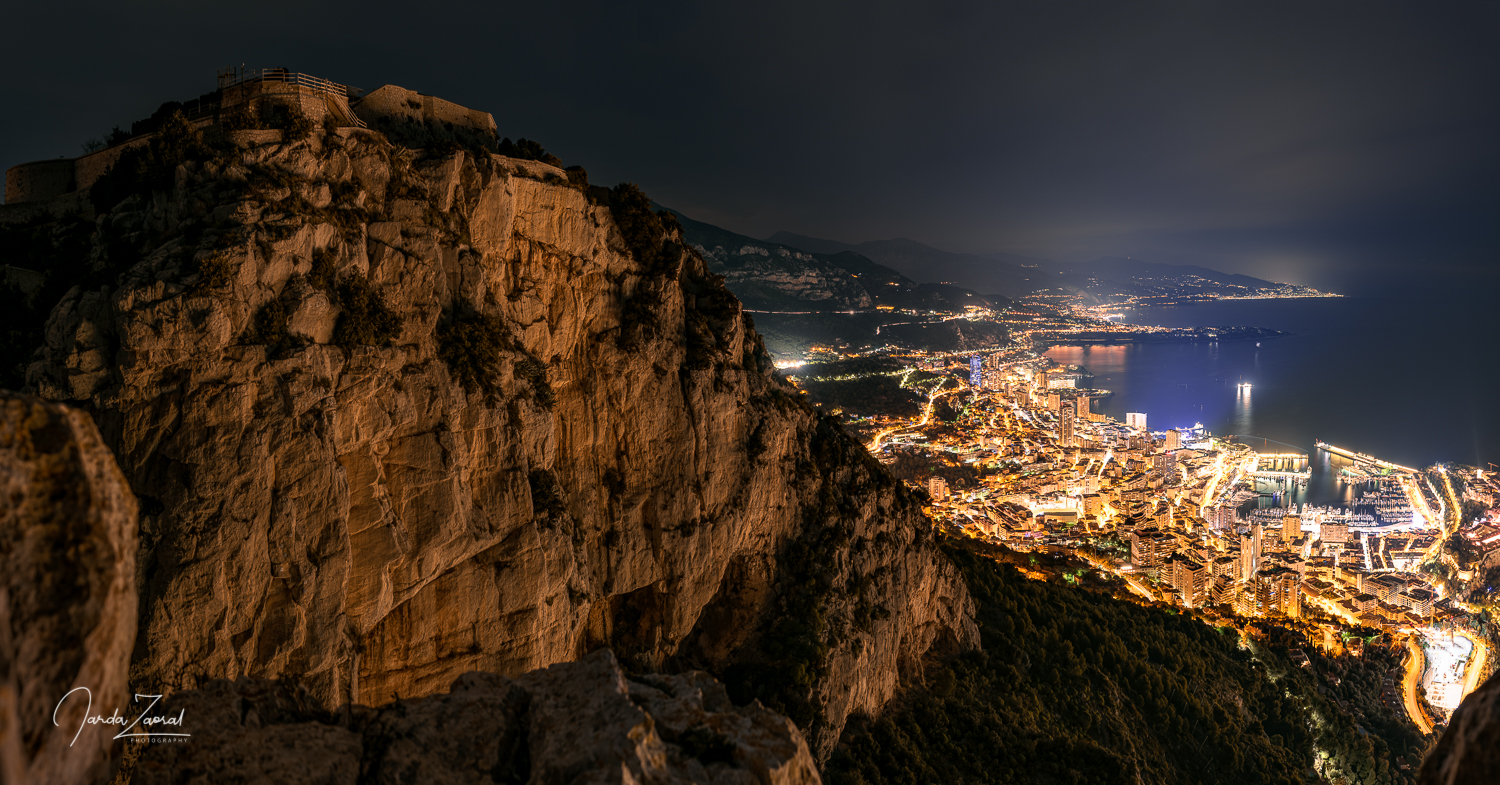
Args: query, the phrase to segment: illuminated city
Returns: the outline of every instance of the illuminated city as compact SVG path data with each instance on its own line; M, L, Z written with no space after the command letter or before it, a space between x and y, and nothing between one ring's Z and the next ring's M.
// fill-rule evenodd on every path
M1450 537L1481 556L1500 552L1500 483L1493 473L1463 469L1464 498L1488 511L1463 521L1447 467L1421 471L1320 441L1339 483L1354 486L1352 504L1284 505L1288 489L1308 483L1311 456L1306 452L1211 434L1200 424L1150 423L1149 412L1129 414L1123 423L1093 411L1093 400L1111 393L1086 387L1087 369L1059 365L1019 343L988 353L905 354L902 369L888 373L926 398L916 417L858 416L845 420L878 458L900 472L900 465L926 465L932 476L918 483L928 496L927 511L944 529L1018 553L1069 557L1115 577L1138 601L1176 606L1215 624L1249 628L1258 617L1300 627L1328 653L1359 653L1372 635L1388 634L1393 645L1410 647L1400 702L1408 718L1426 733L1443 721L1477 683L1489 656L1475 609L1451 596L1451 589L1470 579L1441 546ZM946 406L948 421L938 423L934 409ZM1054 322L1043 329L1050 335L1063 330ZM827 377L798 379L805 387ZM1252 384L1240 383L1239 395L1248 395ZM1027 318L1024 306L1007 319Z

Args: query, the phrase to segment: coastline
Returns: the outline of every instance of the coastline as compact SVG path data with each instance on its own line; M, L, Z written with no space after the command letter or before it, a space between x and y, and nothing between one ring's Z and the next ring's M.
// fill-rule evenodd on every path
M1041 354L1053 348L1063 346L1099 346L1141 344L1223 342L1239 342L1288 337L1296 334L1291 332L1266 328L1222 327L1191 328L1194 332L1127 334L1123 335L1091 335L1087 333L1063 337L1038 339L1033 341L1033 350ZM1215 334L1205 334L1196 330L1215 330Z

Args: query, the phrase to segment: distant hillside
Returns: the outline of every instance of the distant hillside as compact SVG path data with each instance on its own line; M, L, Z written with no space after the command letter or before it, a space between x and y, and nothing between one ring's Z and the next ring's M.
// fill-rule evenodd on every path
M982 292L997 292L1013 299L1041 289L1064 288L1100 295L1205 295L1233 296L1283 288L1287 285L1242 275L1226 273L1195 265L1170 265L1123 257L1106 257L1083 263L1061 263L1004 253L974 254L950 253L904 238L853 244L778 231L767 241L813 253L855 252L922 282L946 281Z
M1202 287L1212 284L1239 286L1251 289L1278 288L1281 284L1244 275L1224 273L1196 265L1170 265L1123 257L1104 257L1092 261L1081 263L1044 263L1043 269L1069 275L1092 278L1124 284L1154 284L1163 286Z
M865 242L856 245L798 235L779 231L768 242L817 253L855 252L907 276L923 282L947 282L983 293L999 294L1012 299L1051 285L1051 280L1042 270L995 258L971 254L950 253L904 238ZM1009 257L1018 261L1025 257Z
M691 219L673 209L684 230L684 239L700 251L712 272L724 276L726 285L747 308L754 310L787 310L838 311L872 309L876 303L857 273L814 254L780 244L759 240ZM885 283L894 279L901 285L915 288L917 284L890 270L872 271Z
M938 321L911 321L909 317L870 313L847 314L841 313L754 313L753 317L756 330L762 337L767 350L776 360L795 360L804 358L815 345L836 346L853 350L868 350L887 345L932 351L978 351L1002 345L1008 336L1005 327L996 321L955 319Z
M729 289L752 311L828 311L871 310L877 306L959 313L969 306L1000 308L1008 302L1004 297L986 296L972 289L936 283L920 283L859 253L841 249L813 251L742 235L690 218L673 209L684 229L684 238L701 252L713 272L724 276Z

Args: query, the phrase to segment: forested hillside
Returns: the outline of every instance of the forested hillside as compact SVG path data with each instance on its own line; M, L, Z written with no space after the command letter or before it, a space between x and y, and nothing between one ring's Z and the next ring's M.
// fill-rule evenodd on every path
M1031 580L1014 568L950 545L949 552L962 569L978 608L983 650L967 653L927 672L925 688L912 690L902 705L875 722L851 727L824 773L833 785L892 783L1285 783L1325 781L1359 783L1409 782L1412 772L1397 769L1395 757L1419 751L1396 748L1319 694L1314 673L1293 667L1276 648L1242 638L1233 627L1214 627L1185 615L1054 582ZM1422 743L1414 733L1397 742Z

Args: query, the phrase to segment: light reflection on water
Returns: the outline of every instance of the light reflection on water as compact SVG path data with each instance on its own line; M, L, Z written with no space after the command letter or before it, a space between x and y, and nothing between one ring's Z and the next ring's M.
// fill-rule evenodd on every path
M1336 481L1341 459L1315 449L1316 438L1327 438L1317 432L1318 421L1296 402L1300 380L1281 362L1266 362L1263 353L1277 359L1278 343L1289 343L1292 339L1277 339L1257 348L1254 341L1141 344L1105 346L1058 346L1045 353L1057 363L1086 367L1093 375L1091 387L1110 390L1115 394L1099 402L1096 410L1123 422L1126 412L1145 412L1152 431L1203 424L1219 437L1235 434L1261 452L1300 451L1309 455L1311 475L1305 488L1292 482L1261 481L1256 490L1277 495L1260 499L1260 506L1285 506L1289 504L1338 504L1354 499L1357 486ZM1257 445L1251 437L1270 439L1266 445ZM1269 413L1258 403L1264 398L1272 407ZM1240 382L1250 382L1251 388L1240 387Z

